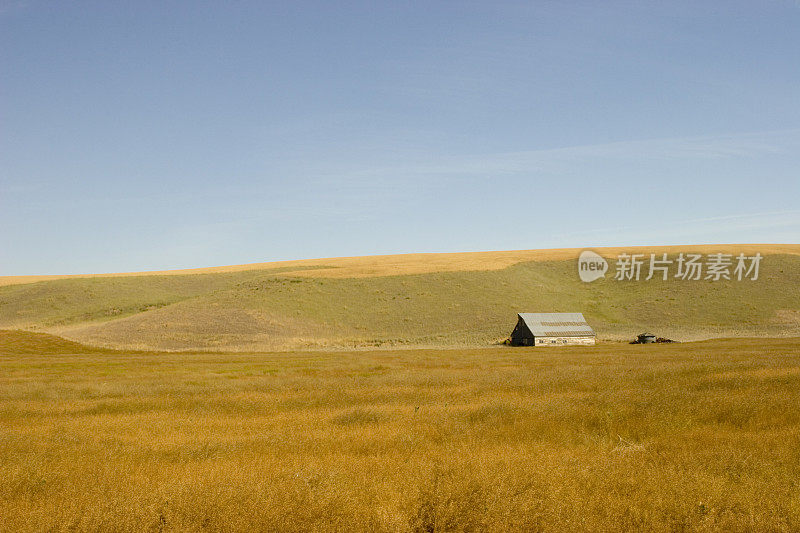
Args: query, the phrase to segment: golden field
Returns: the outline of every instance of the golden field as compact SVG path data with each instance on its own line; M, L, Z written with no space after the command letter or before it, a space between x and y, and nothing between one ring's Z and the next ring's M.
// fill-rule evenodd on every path
M593 347L448 349L244 354L125 352L88 348L46 335L2 332L0 339L0 528L7 531L78 530L150 531L249 530L280 531L562 531L566 530L623 531L800 531L800 339L746 339L640 346L608 343Z

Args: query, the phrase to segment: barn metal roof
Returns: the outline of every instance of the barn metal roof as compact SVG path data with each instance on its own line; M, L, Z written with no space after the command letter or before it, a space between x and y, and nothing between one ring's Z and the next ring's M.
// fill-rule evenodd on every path
M540 336L544 337L555 336L595 336L594 332L581 313L518 313L519 318L523 320L528 328L534 336Z

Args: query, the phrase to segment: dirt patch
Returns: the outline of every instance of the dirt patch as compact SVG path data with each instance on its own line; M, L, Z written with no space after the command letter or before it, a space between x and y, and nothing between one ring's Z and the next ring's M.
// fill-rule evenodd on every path
M257 346L262 349L285 348L289 346L305 346L333 335L329 327L306 320L275 316L267 313L235 308L225 308L215 305L176 304L167 307L112 321L71 328L62 328L57 333L69 339L96 346L109 346L133 349L177 350L194 349L251 349Z
M773 323L781 325L789 325L800 326L800 310L795 310L783 309L775 311L775 315L772 320Z

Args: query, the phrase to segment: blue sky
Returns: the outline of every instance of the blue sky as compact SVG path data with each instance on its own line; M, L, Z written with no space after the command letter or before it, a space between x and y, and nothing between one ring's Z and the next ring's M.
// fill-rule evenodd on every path
M0 274L78 273L196 267L298 258L414 252L739 242L800 242L800 3L788 0L696 2L49 2L0 0Z

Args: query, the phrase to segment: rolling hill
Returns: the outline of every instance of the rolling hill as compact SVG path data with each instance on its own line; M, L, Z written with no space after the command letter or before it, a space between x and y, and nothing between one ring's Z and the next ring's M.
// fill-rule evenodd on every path
M350 348L384 346L478 346L499 342L511 332L517 312L583 312L602 340L623 340L645 329L681 340L737 336L800 336L800 245L713 245L703 246L600 248L594 250L609 260L611 269L605 278L588 284L578 280L576 265L579 249L538 250L452 254L420 254L303 260L176 271L75 276L0 276L0 328L51 333L76 342L107 348L177 350L276 350L310 348ZM614 260L621 252L638 253L760 253L764 256L758 280L666 280L614 281Z

